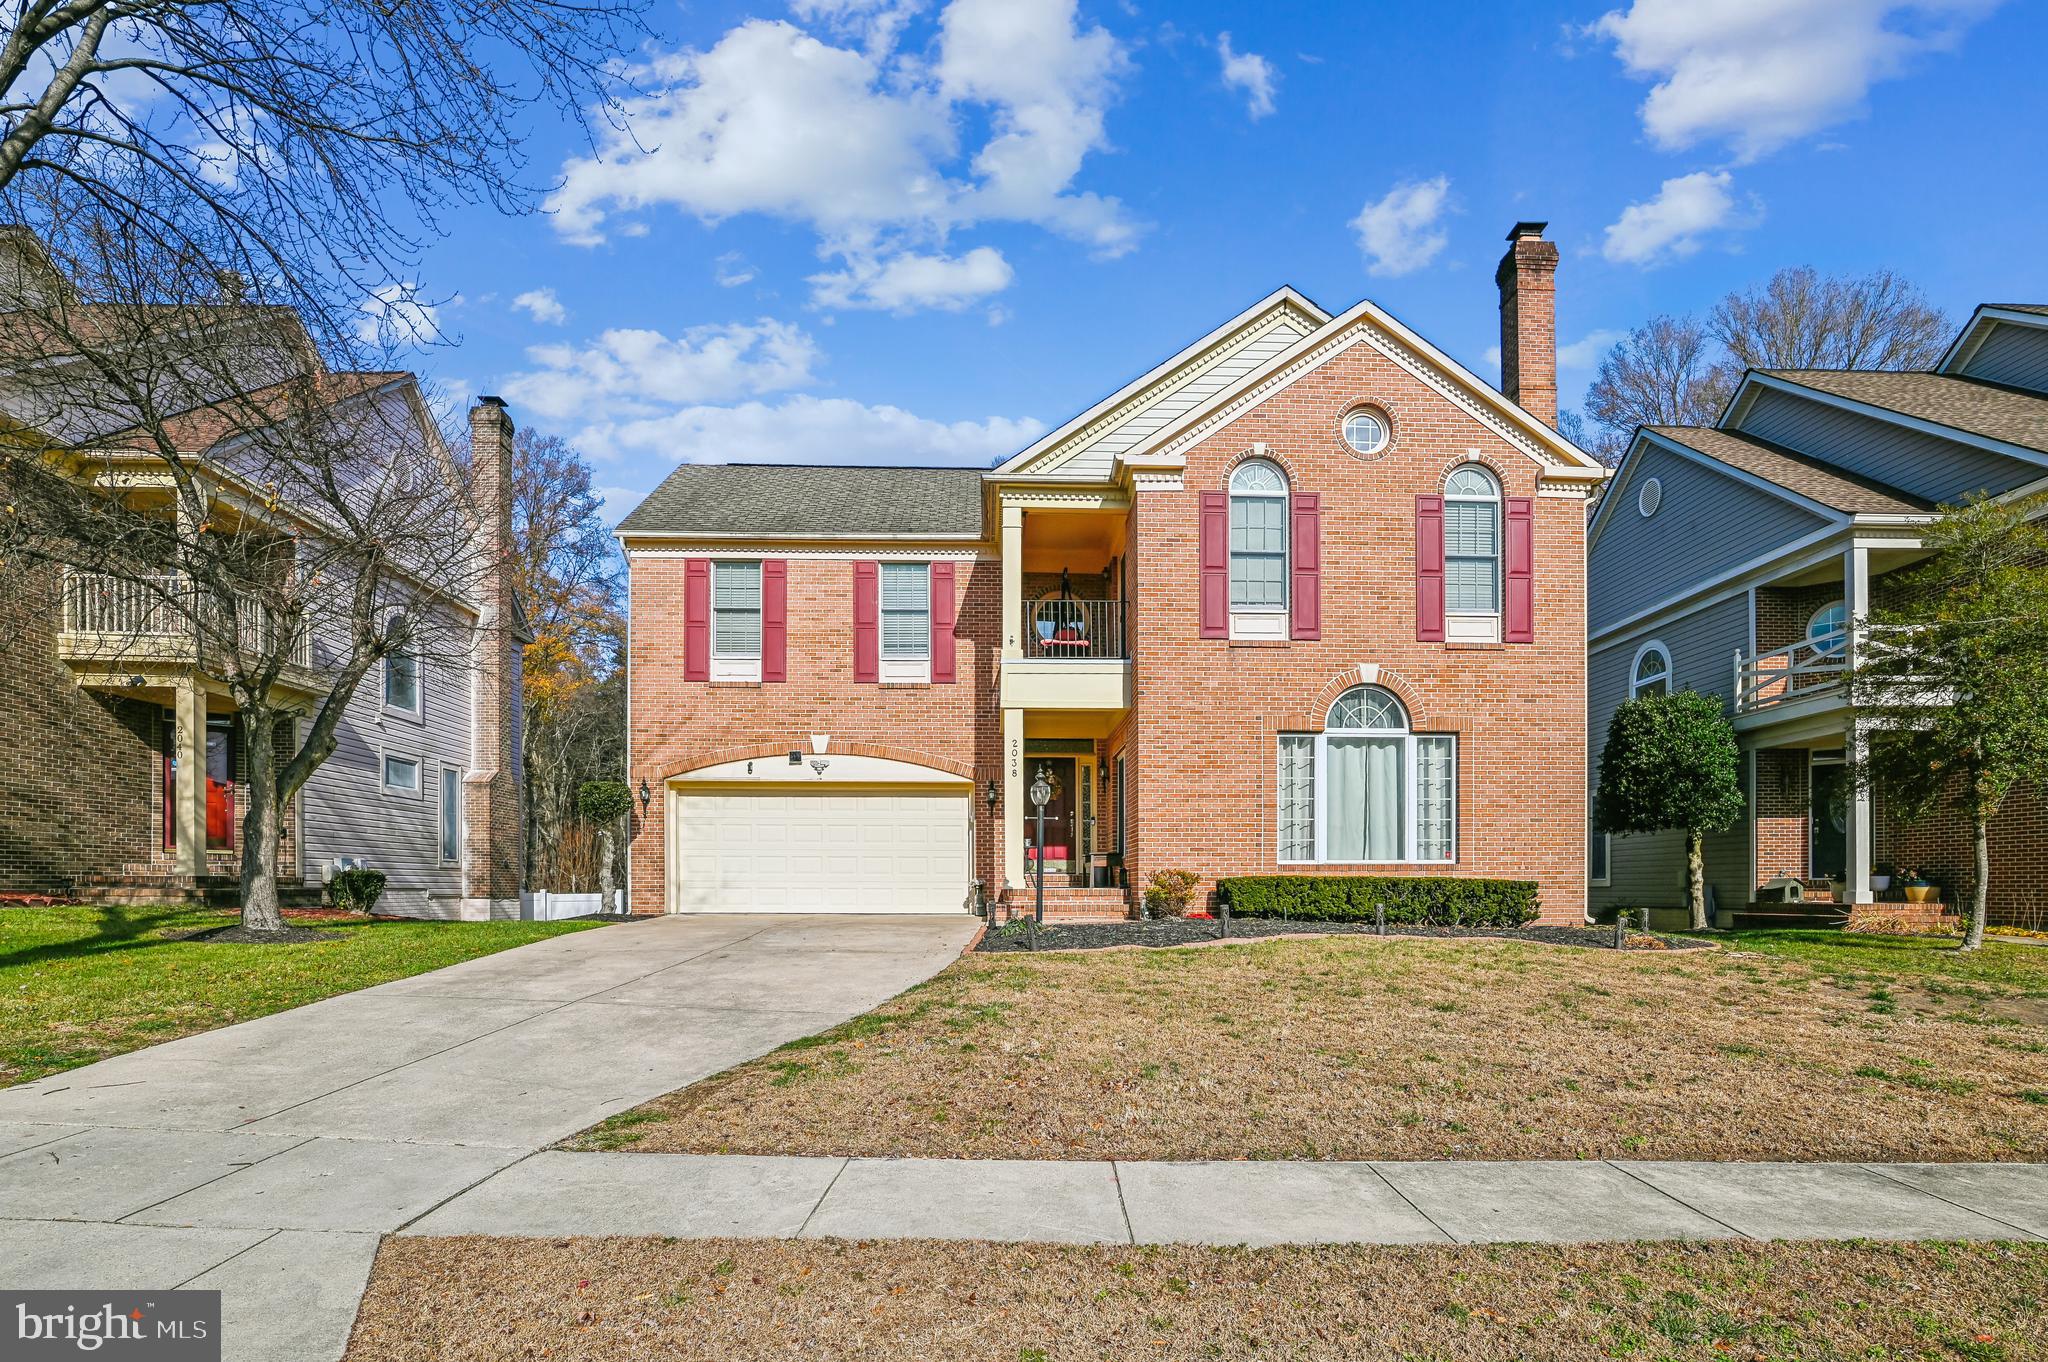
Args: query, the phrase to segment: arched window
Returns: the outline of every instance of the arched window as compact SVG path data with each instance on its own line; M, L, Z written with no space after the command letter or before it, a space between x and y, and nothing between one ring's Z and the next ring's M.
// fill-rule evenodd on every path
M1807 638L1821 655L1832 656L1843 652L1847 642L1848 618L1845 602L1838 600L1817 610L1810 618L1807 629Z
M1346 690L1331 705L1322 734L1282 734L1279 739L1279 856L1282 861L1345 863L1394 862L1449 862L1455 859L1455 737L1411 732L1410 717L1396 695L1376 685L1359 685Z
M1672 661L1668 650L1661 642L1653 641L1643 645L1636 655L1632 665L1630 688L1630 699L1646 695L1666 695L1671 689Z
M1283 616L1287 609L1288 557L1288 483L1282 470L1269 460L1253 459L1240 464L1232 474L1229 487L1229 553L1230 607L1232 614L1259 614Z
M1501 609L1501 545L1502 503L1500 486L1490 471L1480 466L1467 464L1453 471L1445 484L1445 608L1448 616L1498 616Z

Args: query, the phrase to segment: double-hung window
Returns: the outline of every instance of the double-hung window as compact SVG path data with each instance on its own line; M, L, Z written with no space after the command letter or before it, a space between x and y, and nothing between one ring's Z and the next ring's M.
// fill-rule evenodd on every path
M1407 713L1394 694L1374 685L1349 688L1333 703L1321 734L1281 734L1278 751L1278 858L1284 862L1365 863L1448 863L1455 860L1456 742L1452 735L1412 733Z
M1286 477L1277 465L1261 458L1242 462L1231 475L1229 498L1229 551L1230 635L1237 638L1286 638L1288 633L1288 547L1289 495Z
M931 678L931 607L930 568L928 563L883 562L879 565L880 585L880 679L886 682L928 682Z
M1467 464L1453 471L1445 484L1444 517L1446 638L1451 641L1494 642L1500 641L1502 533L1502 499L1499 484L1487 469Z
M759 681L761 676L762 606L762 566L759 561L716 561L712 565L712 680Z

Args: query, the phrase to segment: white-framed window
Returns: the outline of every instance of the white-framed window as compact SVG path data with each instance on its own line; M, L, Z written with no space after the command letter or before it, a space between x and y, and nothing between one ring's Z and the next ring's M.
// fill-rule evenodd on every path
M1229 569L1231 636L1241 638L1287 638L1289 488L1280 466L1262 458L1242 462L1232 473L1229 485Z
M445 864L456 864L460 862L462 849L462 819L463 807L460 770L452 766L442 768L439 795L439 858Z
M422 793L422 764L418 758L387 753L381 757L381 786L383 794L417 799Z
M922 562L882 562L879 566L881 681L922 682L930 680L931 616L930 565Z
M386 636L405 636L405 640L398 649L384 656L382 667L383 708L387 712L419 717L422 712L422 669L416 643L411 640L409 623L403 613L395 612L387 619Z
M1630 699L1645 695L1664 695L1670 693L1673 668L1670 653L1664 644L1654 640L1642 645L1633 659L1630 677Z
M1848 629L1848 614L1845 601L1837 600L1816 610L1808 621L1806 637L1822 655L1831 656L1841 653L1847 647Z
M1595 887L1608 887L1611 882L1611 834L1603 833L1592 829L1589 822L1588 870L1590 884Z
M1444 507L1446 638L1455 642L1498 642L1500 637L1502 538L1502 498L1500 485L1489 469L1469 463L1454 470L1445 482Z
M1357 454L1369 457L1374 456L1385 450L1390 439L1390 423L1385 413L1375 408L1367 406L1353 409L1344 416L1342 427L1343 436L1347 445Z
M712 571L711 663L713 680L754 681L760 680L762 628L762 563L757 560L713 560Z
M1347 863L1450 863L1456 860L1456 741L1454 735L1413 733L1406 710L1392 693L1376 686L1362 685L1347 690L1332 703L1322 734L1280 734L1278 741L1278 857L1283 862Z

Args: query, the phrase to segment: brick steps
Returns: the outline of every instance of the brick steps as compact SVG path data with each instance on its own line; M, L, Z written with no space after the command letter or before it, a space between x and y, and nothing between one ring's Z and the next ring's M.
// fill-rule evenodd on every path
M222 908L239 908L241 899L238 876L215 874L195 876L170 872L94 873L79 877L73 884L72 902L109 906L134 906L169 904ZM283 907L318 907L324 902L322 887L280 883L277 891Z
M1879 925L1917 931L1932 931L1954 917L1955 909L1942 903L1885 902L1851 905L1809 900L1805 904L1753 903L1730 914L1731 926L1737 929L1867 930Z
M1049 922L1102 922L1127 920L1130 916L1129 902L1125 890L1112 888L1085 888L1049 884L1045 888L1045 919ZM1015 918L1030 916L1036 909L1036 886L1010 888L1002 898L1000 910Z

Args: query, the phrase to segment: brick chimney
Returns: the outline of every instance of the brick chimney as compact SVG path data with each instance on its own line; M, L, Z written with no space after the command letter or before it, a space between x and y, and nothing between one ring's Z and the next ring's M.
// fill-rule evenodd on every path
M465 794L465 895L470 915L517 918L524 871L524 818L520 744L523 715L523 647L527 639L518 602L514 556L513 501L514 425L501 398L483 395L469 413L471 441L470 491L478 518L479 561L474 590L481 612L476 658L471 767Z
M1558 411L1555 312L1555 274L1560 257L1555 245L1543 237L1547 222L1518 222L1508 235L1509 247L1498 266L1496 277L1500 301L1501 337L1501 392L1550 427L1557 427Z

